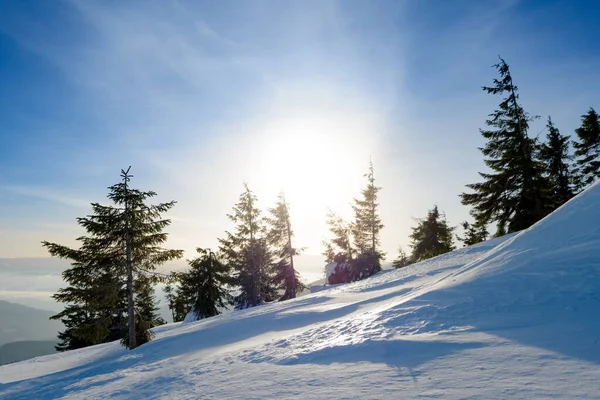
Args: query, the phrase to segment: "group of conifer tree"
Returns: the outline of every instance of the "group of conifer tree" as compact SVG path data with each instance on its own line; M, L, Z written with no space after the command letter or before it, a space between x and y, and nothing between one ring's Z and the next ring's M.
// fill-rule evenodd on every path
M155 271L159 265L183 257L183 251L161 248L167 239L166 229L171 221L162 216L175 205L175 201L153 205L147 203L157 193L130 188L130 170L121 171L121 182L108 188L110 205L92 204L92 214L76 219L87 234L76 239L80 245L78 249L43 241L51 255L71 261L71 267L62 274L67 285L52 297L65 304L65 309L51 318L64 322L65 330L59 333L60 343L55 347L62 351L120 339L125 346L133 348L151 340L151 327L164 323L157 312L154 290L156 283L166 283L167 299L175 321L180 321L191 311L195 320L216 315L232 304L239 309L256 306L267 302L294 298L303 286L294 267L294 256L300 252L292 246L293 233L288 205L282 193L265 218L257 206L257 197L246 185L229 218L235 225L235 231L225 233L216 252L199 247L197 258L188 261L188 271L164 275ZM496 65L499 75L492 87L482 87L489 94L503 96L501 103L485 123L490 128L480 131L487 142L481 150L489 171L479 173L483 181L467 185L473 192L460 194L463 205L470 205L474 223L462 222L464 237L456 237L467 246L486 240L489 226L495 223L497 236L528 228L600 178L600 118L592 107L583 117L581 127L575 130L577 140L572 142L575 152L571 154L569 137L561 135L549 116L545 143L529 135L529 124L533 119L522 107L508 64L501 59ZM381 252L379 235L383 225L379 216L378 191L371 162L367 175L367 186L353 203L354 218L349 224L332 211L327 217L332 239L324 242L326 262L345 266L334 274L332 283L350 282L366 278L381 270L381 262L385 255ZM412 254L408 256L401 250L393 266L400 267L454 250L453 228L436 205L411 231Z
M381 188L375 185L374 169L371 161L368 172L365 176L367 180L367 185L359 199L354 199L352 207L354 216L353 222L347 223L337 213L329 212L327 221L332 238L323 242L325 248L324 255L327 263L335 263L341 266L329 279L329 283L344 283L364 279L381 270L381 261L385 255L379 248L380 244L380 232L383 227L379 213L378 193Z
M235 232L226 232L224 239L219 239L220 246L216 254L209 250L199 249L200 257L189 262L190 268L187 272L173 274L174 280L166 287L167 299L175 321L183 320L187 312L192 310L195 320L220 314L227 306L234 305L237 310L252 307L268 302L292 299L304 288L294 267L294 257L300 251L292 246L293 232L291 224L289 206L283 194L279 194L275 207L269 209L266 217L262 217L255 194L244 183L244 190L228 218L235 224Z
M495 237L526 229L549 214L600 178L600 123L598 114L592 107L582 117L581 127L575 129L576 139L572 142L568 136L562 135L549 116L546 127L546 138L543 142L529 135L529 124L536 118L525 112L519 101L518 87L514 84L509 65L500 57L500 62L494 65L499 74L490 87L484 86L483 90L489 94L503 96L499 106L486 121L487 129L479 130L487 142L480 150L485 157L484 161L489 170L480 174L483 181L466 185L473 192L460 194L462 204L470 206L474 222L463 221L463 237L455 237L467 247L485 240L489 237L488 226L495 225L496 230ZM450 251L454 249L452 233L455 228L449 225L435 206L424 219L419 220L418 226L412 229L411 240L412 254L408 257L400 247L399 255L393 265L398 268ZM574 149L573 154L570 149L570 143Z
M354 217L352 221L348 223L336 213L330 211L327 221L332 239L322 242L325 249L323 253L327 263L333 264L335 269L328 279L327 283L332 284L345 283L364 279L382 270L381 262L385 255L379 248L380 244L380 231L384 226L379 215L378 192L382 189L375 184L374 169L371 161L368 172L365 176L367 180L366 188L361 192L361 197L353 200L352 206ZM454 228L449 225L444 214L439 211L438 207L434 206L425 218L418 220L417 226L413 227L410 235L412 252L408 257L401 247L399 256L393 263L394 268L398 268L454 250L453 235Z
M77 250L51 242L42 242L52 256L70 260L72 267L63 272L63 279L68 285L53 296L59 302L66 304L64 310L51 318L63 321L66 329L59 334L60 343L55 347L60 351L75 349L120 339L123 345L134 348L152 339L151 327L166 323L158 314L153 287L158 283L166 283L167 299L175 321L180 321L190 312L194 320L221 314L230 304L242 309L267 302L291 299L304 287L294 266L294 257L299 251L292 246L293 233L287 201L281 193L275 207L268 210L268 216L263 218L257 206L257 199L247 185L229 217L236 225L235 233L226 232L216 253L208 249L197 248L198 257L188 261L189 270L165 275L156 271L157 266L182 257L184 251L164 249L160 246L168 239L164 230L171 222L162 216L175 205L175 201L153 205L148 204L148 200L157 194L151 191L146 192L130 188L131 176L128 171L121 171L121 182L110 187L108 197L112 205L92 204L92 214L76 220L86 230L86 235L76 238L80 245Z
M594 182L600 175L600 124L598 115L592 107L582 118L582 126L575 130L577 138L573 143L574 155L570 150L570 138L561 134L549 116L546 127L547 131L545 143L529 135L529 124L535 118L525 111L519 101L518 87L514 83L509 66L501 57L500 62L494 65L500 76L493 80L493 86L482 88L489 94L503 96L499 106L486 121L487 129L482 129L481 134L488 141L481 150L489 171L479 173L483 181L467 185L473 192L460 194L462 203L471 207L471 214L475 220L474 224L464 223L466 244L473 244L486 238L486 225L495 224L497 236L526 229L559 207Z

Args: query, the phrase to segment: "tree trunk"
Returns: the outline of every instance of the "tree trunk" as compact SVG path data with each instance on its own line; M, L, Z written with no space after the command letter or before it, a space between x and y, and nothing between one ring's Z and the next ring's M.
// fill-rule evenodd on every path
M375 205L373 200L372 209L372 219L371 223L372 227L372 252L375 253L376 242L375 227Z
M127 232L127 242L126 246L127 258L127 289L128 309L129 331L129 348L133 350L136 346L135 327L135 311L134 307L133 284L133 275L131 257L130 232Z
M293 259L293 250L291 240L291 232L290 219L289 215L287 211L287 206L284 199L284 203L286 208L286 222L288 242L288 248L290 260L291 274L292 289L291 293L290 298L295 298L297 290L296 284L294 264Z
M374 173L372 161L370 161L370 185L373 191L371 202L372 219L371 223L372 233L372 249L373 255L375 252L376 245L375 224L375 211L376 206L375 203L375 199L374 197L376 192L374 180Z
M251 285L251 290L250 292L251 296L250 301L252 308L258 304L258 292L256 282L256 272L255 270L256 266L255 257L255 253L254 232L252 227L253 223L253 218L251 210L250 213L250 262L251 266L250 267L252 280Z
M132 267L131 244L131 238L130 209L129 200L127 197L125 202L126 236L126 257L127 279L127 298L128 304L129 346L130 350L136 348L135 325L135 314L133 290L133 274ZM127 181L125 182L126 196L128 197ZM128 168L127 172L129 172Z

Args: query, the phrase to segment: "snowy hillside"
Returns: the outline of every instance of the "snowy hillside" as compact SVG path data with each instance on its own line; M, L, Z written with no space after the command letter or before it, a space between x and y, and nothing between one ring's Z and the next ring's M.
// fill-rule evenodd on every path
M194 323L166 325L157 329L155 341L129 352L116 342L0 367L0 399L88 398L190 398L256 399L287 398L317 399L336 398L398 398L491 399L508 398L531 399L564 398L597 399L600 392L600 185L596 185L526 231L464 249L396 271L385 271L367 280L330 289L289 301L229 314Z

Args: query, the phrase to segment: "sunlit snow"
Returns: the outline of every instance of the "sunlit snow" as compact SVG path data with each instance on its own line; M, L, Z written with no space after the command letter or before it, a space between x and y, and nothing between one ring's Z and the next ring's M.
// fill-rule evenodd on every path
M490 399L509 398L542 399L597 399L600 392L600 185L595 185L526 231L462 249L400 270L384 271L365 281L337 286L290 301L271 304L190 323L170 324L157 328L155 340L130 352L115 342L0 367L0 399L158 398L181 399L211 398L244 399L300 398L304 399L399 398Z

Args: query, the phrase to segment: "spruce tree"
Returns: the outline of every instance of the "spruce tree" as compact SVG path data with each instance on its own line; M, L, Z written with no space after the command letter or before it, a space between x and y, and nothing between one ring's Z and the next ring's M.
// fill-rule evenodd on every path
M72 260L72 267L63 273L63 278L70 286L59 290L54 299L67 304L64 310L52 318L63 320L67 328L60 338L62 342L58 347L63 350L119 339L131 349L151 339L150 328L158 322L151 285L160 279L154 271L157 265L182 257L182 250L166 250L159 246L167 240L167 234L163 230L170 224L170 220L162 219L162 214L173 208L175 201L147 206L146 201L157 194L151 191L145 192L128 187L131 176L128 171L121 171L122 182L110 187L108 197L114 204L107 206L92 202L92 214L76 220L89 234L76 239L80 242L80 248L74 249L47 241L42 242L52 256Z
M273 280L280 284L284 291L280 301L295 298L298 290L302 290L304 286L300 281L298 272L294 269L294 255L299 254L298 250L292 246L292 239L294 235L291 225L289 210L284 194L280 193L275 207L269 210L269 215L266 220L268 225L268 240L270 245L275 249L278 259L274 266L275 275Z
M415 262L421 261L454 250L453 239L452 233L455 228L449 226L443 214L440 214L438 207L434 206L425 219L421 219L416 227L412 228L412 234L410 234L412 251L411 260Z
M338 265L336 268L336 273L329 277L328 283L333 284L350 282L352 279L351 268L352 270L352 262L356 253L352 247L351 227L338 215L329 209L327 216L327 222L332 238L328 240L323 241L324 249L323 254L328 264L334 263ZM325 268L325 274L327 277L327 271Z
M183 321L189 308L183 296L180 296L178 291L179 287L177 283L180 273L173 273L172 278L166 285L164 289L166 299L169 310L171 311L173 322L178 322Z
M464 246L470 246L487 240L489 233L485 224L478 223L472 224L466 221L461 224L464 233L464 237L456 236L457 240L463 242Z
M126 333L126 292L123 283L123 272L119 265L118 254L114 258L106 252L98 239L84 237L77 239L83 242L81 248L76 250L52 243L43 242L53 256L72 260L71 267L62 273L63 279L71 285L61 289L52 296L58 302L66 303L65 309L50 318L62 321L66 329L58 334L60 342L54 347L59 351L72 350L123 338Z
M572 187L573 179L569 164L570 157L569 150L569 137L561 135L559 131L554 125L549 116L547 126L547 141L541 145L540 154L540 159L544 163L546 176L548 180L550 191L548 198L548 205L550 212L559 207L574 196L574 192Z
M361 199L354 199L353 209L355 218L351 226L351 230L355 247L359 253L364 253L368 252L377 253L380 242L379 234L383 226L378 211L377 193L381 188L376 186L375 183L373 163L370 161L369 170L365 177L367 177L367 187L363 190Z
M575 130L579 140L573 143L577 165L578 167L576 172L577 178L577 185L579 191L584 189L600 177L600 124L599 117L595 110L590 107L588 113L582 116L582 125Z
M188 261L190 269L184 272L175 274L178 285L176 289L170 289L172 310L178 321L183 320L187 311L193 312L197 320L221 314L228 306L233 304L233 298L230 293L230 287L235 284L229 267L219 260L217 256L209 249L198 248L199 257Z
M240 287L240 293L235 299L236 308L240 309L257 306L265 302L272 301L277 297L277 291L275 286L272 268L272 255L265 236L265 228L260 211L256 206L257 199L254 193L249 189L248 185L244 183L244 191L240 196L239 201L233 208L233 213L228 215L229 219L237 225L234 233L226 232L225 239L219 239L220 245L220 251L226 264L235 271L237 283Z
M402 268L411 264L411 260L410 259L404 251L402 247L400 245L399 248L399 254L396 260L394 260L392 264L394 268L399 269L397 268Z
M514 85L508 64L502 58L495 66L500 74L500 79L494 79L494 87L482 87L488 94L501 95L507 93L497 109L485 123L491 130L480 130L483 137L488 140L484 147L480 149L491 172L480 172L483 182L466 185L475 192L461 194L462 204L473 206L472 214L480 225L496 221L498 232L514 232L527 228L545 216L548 211L544 204L546 183L542 175L543 167L535 158L537 146L536 140L529 138L527 134L530 118L518 103L518 87Z
M141 275L134 281L135 305L134 326L135 342L138 346L152 340L153 335L151 328L166 323L158 313L159 309L155 297L155 293L152 282L149 276ZM128 345L130 342L129 336L124 339L124 344Z
M376 186L375 183L373 163L370 162L368 173L364 175L367 179L367 187L363 190L361 199L354 199L354 203L352 206L354 214L354 220L351 226L351 231L355 248L357 249L358 254L355 260L351 264L353 271L353 276L354 280L364 279L381 270L381 260L384 255L379 251L378 247L380 244L379 234L384 225L381 222L378 211L377 193L381 188Z
M325 242L325 253L328 258L332 254L334 254L334 260L337 255L347 260L353 259L355 252L352 246L351 227L337 214L331 211L327 215L327 224L332 235L332 239L328 242Z
M324 257L327 264L333 263L335 259L336 254L333 245L330 241L326 240L322 241L322 243L324 247L322 254Z

